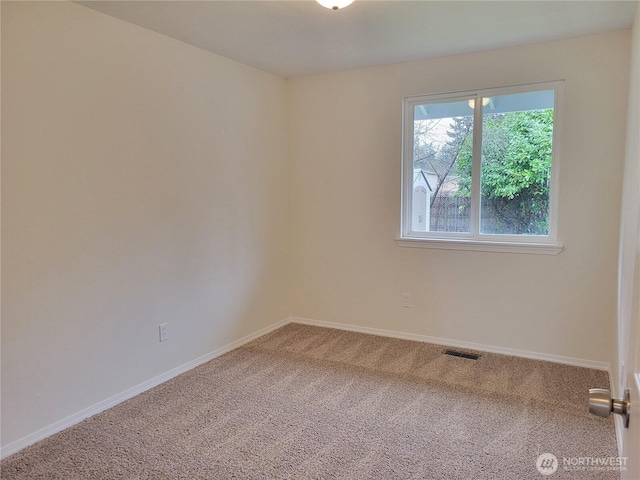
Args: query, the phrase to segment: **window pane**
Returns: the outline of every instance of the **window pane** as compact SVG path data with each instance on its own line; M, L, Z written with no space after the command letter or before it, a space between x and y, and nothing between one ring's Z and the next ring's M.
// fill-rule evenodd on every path
M456 102L423 104L414 106L413 153L412 229L419 232L470 232L470 204L471 166L473 139L473 112L466 100Z
M549 195L551 175L554 106L554 90L497 96L483 99L483 109L480 222L480 232L486 234L531 235L549 235Z

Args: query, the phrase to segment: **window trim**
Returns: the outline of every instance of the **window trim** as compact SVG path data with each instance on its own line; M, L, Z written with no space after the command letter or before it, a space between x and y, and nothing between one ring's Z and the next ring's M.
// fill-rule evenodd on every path
M564 80L555 81L425 95L409 96L403 98L402 145L402 177L401 188L402 194L400 235L395 239L398 246L411 247L500 252L557 255L563 250L563 245L557 239L559 187L559 146ZM442 103L475 99L474 120L473 143L478 146L482 136L482 121L483 109L481 98L493 96L531 92L543 90L554 90L554 130L552 148L551 178L549 190L549 235L511 235L481 234L477 226L479 220L481 149L473 147L470 232L416 232L411 230L413 183L413 138L414 106L426 103Z

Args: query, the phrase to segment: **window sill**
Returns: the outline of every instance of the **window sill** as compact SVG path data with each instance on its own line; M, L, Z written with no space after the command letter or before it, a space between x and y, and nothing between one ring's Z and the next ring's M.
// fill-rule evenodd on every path
M557 255L563 251L563 244L524 243L487 241L466 239L405 238L396 238L397 245L404 247L438 249L474 251L508 253L547 255Z

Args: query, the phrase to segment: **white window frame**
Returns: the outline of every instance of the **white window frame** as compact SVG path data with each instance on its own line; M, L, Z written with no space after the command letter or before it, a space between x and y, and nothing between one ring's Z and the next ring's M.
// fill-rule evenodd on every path
M548 82L448 93L403 97L402 191L401 226L400 236L395 240L399 246L406 247L431 248L516 253L558 255L563 249L563 245L557 239L559 183L559 144L561 121L563 89L563 81ZM551 178L549 192L549 235L509 235L481 234L479 230L481 149L479 147L482 137L483 108L481 98L510 94L532 92L542 90L554 90L554 115L551 170ZM420 232L412 230L413 153L414 133L414 106L427 103L466 101L474 98L476 107L473 112L474 118L470 226L470 233L452 232Z

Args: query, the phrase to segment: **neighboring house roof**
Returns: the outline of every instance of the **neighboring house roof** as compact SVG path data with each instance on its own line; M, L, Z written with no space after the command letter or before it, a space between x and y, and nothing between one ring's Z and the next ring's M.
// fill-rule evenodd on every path
M434 191L438 183L437 175L433 172L423 169L414 169L414 175L413 179L414 183L421 181L424 181L431 192ZM458 191L459 185L458 186L459 176L450 176L442 184L439 191L439 195L446 196L451 196Z
M442 185L440 190L440 194L444 196L450 196L454 193L458 191L459 187L458 183L459 177L455 176L456 177L450 177L444 181Z

